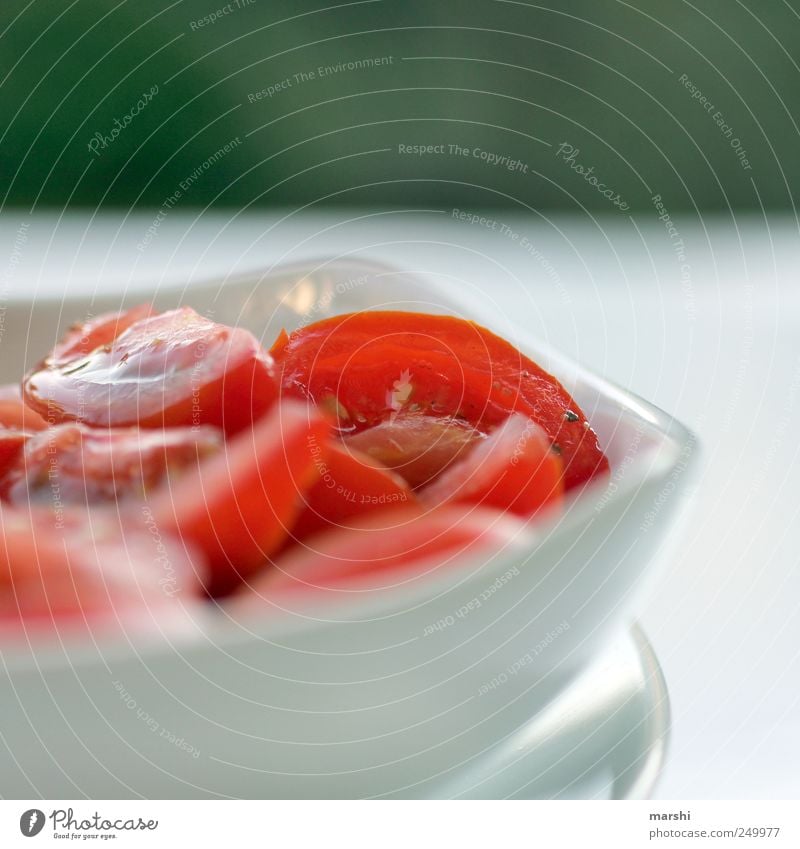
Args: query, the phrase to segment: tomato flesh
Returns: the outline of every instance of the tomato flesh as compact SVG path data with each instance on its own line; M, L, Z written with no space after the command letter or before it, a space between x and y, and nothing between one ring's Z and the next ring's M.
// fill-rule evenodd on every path
M511 511L523 516L532 516L543 507L555 504L561 500L563 493L563 477L560 459L553 451L545 433L534 421L521 414L514 413L488 437L472 448L467 455L451 466L434 482L419 493L424 505L435 506L451 502L467 502Z
M6 481L8 476L17 465L25 444L32 434L25 431L0 427L0 497L4 496L7 486Z
M110 344L125 330L137 322L153 315L152 307L146 303L124 311L106 313L72 325L47 358L48 363L55 366L66 365L81 357L86 356L96 349Z
M484 434L463 421L411 413L391 417L375 426L345 437L343 441L346 446L361 451L394 471L406 480L412 488L420 488L431 482L472 445L483 438Z
M249 430L228 440L222 453L208 459L173 483L169 480L149 501L156 525L190 542L204 552L211 568L207 589L211 595L220 595L228 591L242 579L266 565L268 557L281 546L300 512L305 494L320 474L315 446L326 446L331 426L328 420L306 406L295 402L282 402Z
M76 324L17 388L0 386L0 630L20 625L141 619L146 610L175 609L164 587L164 571L174 570L187 594L220 597L239 587L242 599L296 592L386 589L473 556L487 560L508 545L531 542L523 520L559 502L566 490L608 470L608 464L584 415L560 383L507 342L476 324L451 317L399 312L377 312L338 316L279 337L268 354L250 332L217 324L186 307L159 314L145 306ZM239 586L251 580L254 593Z
M461 419L485 433L500 423L512 412L520 412L539 423L562 456L565 488L575 487L608 470L608 463L584 414L559 382L506 341L473 322L447 316L390 311L359 313L332 317L280 338L271 350L280 368L282 394L306 398L336 413L342 432L357 432L376 425L401 411Z
M0 634L82 628L98 626L141 629L147 626L172 626L180 617L181 603L199 597L201 591L197 573L203 562L180 543L167 535L154 535L144 524L121 526L116 517L107 512L76 513L55 521L50 513L23 510L2 506L0 510L0 527L3 539L0 548Z
M214 425L231 435L249 426L273 405L278 393L272 360L249 331L216 324L186 307L133 321L109 343L103 344L86 353L67 341L23 380L25 402L54 422L74 420L96 427L123 427L136 425L145 428Z
M523 543L528 538L520 521L492 510L454 505L423 513L419 506L413 504L375 515L358 517L351 528L330 530L309 539L305 547L296 546L276 561L274 568L250 582L248 590L267 598L284 594L347 589L380 589L422 574L444 568L466 556L494 555L507 546Z
M19 385L15 384L0 386L0 427L30 431L44 430L48 424L39 414L24 403Z
M331 443L325 452L320 451L317 455L317 462L320 478L306 494L306 506L292 529L292 537L302 539L314 532L330 526L348 525L349 518L417 500L407 483L400 477L367 456Z
M58 502L86 505L107 502L114 503L143 498L169 475L174 477L200 460L221 450L222 438L218 429L207 427L160 430L118 429L95 429L76 424L63 424L33 435L27 441L21 456L5 478L3 490L8 501L19 504Z

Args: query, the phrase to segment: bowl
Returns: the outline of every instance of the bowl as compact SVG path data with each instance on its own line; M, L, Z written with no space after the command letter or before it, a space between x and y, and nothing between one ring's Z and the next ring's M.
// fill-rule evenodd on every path
M646 587L695 452L694 435L667 414L526 335L483 294L368 262L337 258L150 292L154 304L164 308L187 304L217 321L248 327L268 345L282 327L292 329L336 313L368 309L407 309L460 314L495 329L559 378L586 413L610 459L611 475L569 498L562 514L532 521L528 543L403 583L390 593L344 595L340 603L289 610L269 606L241 617L209 605L181 635L27 642L3 646L2 688L6 695L0 721L5 750L0 757L0 794L5 797L174 798L220 797L317 798L442 795L461 769L474 768L555 698L631 619ZM142 294L9 302L0 350L0 379L16 380L71 322L149 298Z

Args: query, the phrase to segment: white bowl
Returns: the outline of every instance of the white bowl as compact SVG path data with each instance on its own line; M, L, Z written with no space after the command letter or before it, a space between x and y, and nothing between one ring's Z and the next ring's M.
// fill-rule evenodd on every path
M694 437L667 414L529 338L494 308L489 298L364 262L333 260L156 292L153 301L163 308L185 303L221 322L247 326L269 344L283 325L289 329L331 314L371 308L396 308L459 313L495 329L556 375L584 409L612 464L611 477L570 500L562 516L536 521L528 549L506 549L486 563L469 562L403 585L391 593L369 595L321 610L283 612L265 607L262 615L237 622L211 607L195 630L179 639L118 640L6 646L2 650L0 732L8 750L0 753L0 795L7 797L287 797L436 796L459 770L474 765L552 699L630 618L665 530L694 448ZM9 303L0 351L0 378L13 381L43 353L68 323L142 298L113 298Z

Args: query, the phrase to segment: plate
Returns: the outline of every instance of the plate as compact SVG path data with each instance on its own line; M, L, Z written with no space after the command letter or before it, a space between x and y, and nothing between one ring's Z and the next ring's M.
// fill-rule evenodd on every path
M664 766L670 733L671 715L667 686L653 649L639 626L625 630L591 663L585 671L547 706L483 758L458 770L457 775L433 790L431 795L442 798L576 799L649 799Z

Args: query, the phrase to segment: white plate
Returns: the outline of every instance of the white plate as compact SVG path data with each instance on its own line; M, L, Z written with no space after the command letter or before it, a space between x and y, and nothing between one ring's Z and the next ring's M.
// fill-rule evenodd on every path
M666 684L655 654L640 628L635 624L589 664L585 671L539 713L495 747L493 751L440 782L420 786L419 791L435 798L592 799L648 799L663 769L670 732L670 705Z
M563 516L534 524L535 539L525 551L506 549L485 563L471 563L318 612L269 612L241 623L211 614L179 642L159 639L4 647L2 681L0 795L8 797L199 797L355 797L399 793L482 757L551 701L630 619L654 554L658 549L694 446L693 436L668 415L529 338L496 310L489 296L362 262L334 260L153 293L158 306L189 304L219 321L247 326L269 344L283 325L289 329L334 313L360 309L395 308L453 312L478 319L518 345L563 382L587 414L613 465L610 480L589 488L568 503ZM121 304L118 299L10 302L0 349L3 377L11 380L47 349L67 323Z

